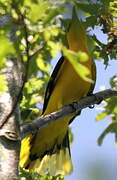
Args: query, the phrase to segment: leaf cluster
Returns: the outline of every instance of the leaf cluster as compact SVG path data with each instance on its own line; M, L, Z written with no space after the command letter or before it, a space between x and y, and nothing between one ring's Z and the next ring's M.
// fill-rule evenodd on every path
M19 1L15 0L11 1L7 0L0 0L0 40L1 44L0 49L0 60L1 58L0 69L1 71L0 78L2 86L0 88L0 92L7 90L7 86L3 73L6 66L6 60L10 58L14 59L15 57L20 65L23 76L25 76L26 69L28 68L28 73L27 82L25 85L21 106L22 117L23 121L27 115L31 113L31 118L36 111L36 115L38 110L37 105L38 103L40 107L43 102L43 98L46 85L48 80L50 76L50 69L51 67L50 62L54 56L56 56L58 52L61 48L61 45L63 42L64 31L62 31L59 21L59 17L66 11L64 7L65 1L56 1L34 0L36 1L28 0L30 1L24 0ZM29 67L27 67L27 61L29 61Z
M104 111L102 113L98 114L96 118L97 120L98 121L99 121L108 116L110 120L110 122L106 129L104 131L100 136L98 139L98 144L101 145L105 136L109 133L114 133L115 135L115 141L117 144L117 97L112 97L114 98L108 99L105 101L104 100L104 104L105 104L103 108L104 108ZM110 80L110 84L112 88L117 88L117 76L113 76Z
M41 177L38 173L30 172L27 171L22 168L20 168L20 175L19 173L20 177L20 180L28 180L26 179L31 180L63 180L64 178L64 177L60 175L56 176L50 176L49 174L42 176Z
M92 42L89 43L89 46L91 50L91 54L93 55L94 59L100 60L102 59L104 60L104 64L107 66L109 62L109 60L116 59L117 57L116 49L117 47L117 31L116 27L117 23L117 16L116 18L117 10L117 2L112 0L98 0L96 1L88 0L88 2L86 1L79 1L75 2L76 5L78 9L84 12L85 19L84 26L88 28L89 31L95 29L93 30L98 29L102 32L107 36L107 42L106 44L101 41L101 37L98 38L97 35L94 34L90 35L90 42L92 38ZM93 49L92 48L93 45Z

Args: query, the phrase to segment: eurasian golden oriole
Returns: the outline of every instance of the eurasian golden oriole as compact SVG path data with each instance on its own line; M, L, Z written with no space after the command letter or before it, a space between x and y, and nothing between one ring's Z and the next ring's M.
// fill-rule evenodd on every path
M70 155L69 141L68 134L68 127L71 121L76 115L72 115L58 121L54 122L46 127L42 128L35 133L23 139L21 146L20 161L20 166L30 170L38 172L39 174L50 173L51 175L62 174L66 174L70 173L72 169L72 165ZM73 66L67 58L62 56L58 62L52 74L46 90L43 111L42 116L49 114L56 111L63 106L68 103L76 101L80 101L84 96L86 96L92 92L94 88L94 84L89 81L84 80L76 71ZM73 13L69 28L66 36L68 43L69 49L75 52L80 52L78 51L85 52L88 56L88 61L81 61L80 63L88 68L90 72L88 78L95 82L96 78L96 70L95 65L91 58L89 54L87 42L86 33L81 23L77 17L77 16L74 10Z

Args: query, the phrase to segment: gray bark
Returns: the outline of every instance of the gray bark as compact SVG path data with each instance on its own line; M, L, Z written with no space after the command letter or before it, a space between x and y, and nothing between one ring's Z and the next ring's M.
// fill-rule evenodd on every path
M7 83L8 83L8 90L2 94L2 95L0 98L0 179L5 180L13 180L18 179L18 170L19 152L20 148L19 123L19 119L20 119L18 103L17 104L13 112L13 105L15 104L21 85L21 80L17 63L17 60L13 59L14 60L8 60L7 62L7 66L3 71L2 73L5 75ZM12 113L9 118L9 115L11 112L12 111Z

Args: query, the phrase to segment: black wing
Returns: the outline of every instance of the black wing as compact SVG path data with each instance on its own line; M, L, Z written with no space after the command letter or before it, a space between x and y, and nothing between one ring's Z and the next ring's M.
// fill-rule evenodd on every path
M64 57L62 56L59 60L54 69L51 76L46 89L44 101L43 109L42 114L45 112L49 99L53 90L55 86L57 75L60 68L64 61Z

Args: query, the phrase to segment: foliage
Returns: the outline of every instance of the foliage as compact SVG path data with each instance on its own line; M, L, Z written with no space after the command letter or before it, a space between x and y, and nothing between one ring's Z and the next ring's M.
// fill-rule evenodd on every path
M93 29L98 28L100 27L102 32L107 35L107 44L102 43L101 40L98 39L96 35L93 34L92 36L93 42L95 46L95 49L92 50L96 52L94 53L93 54L94 58L99 60L102 59L104 60L104 63L107 67L109 60L114 59L116 59L117 55L116 52L116 48L117 44L115 43L117 34L116 35L117 31L116 26L117 19L116 15L115 15L117 11L117 7L116 5L117 3L112 0L97 0L95 4L93 1L89 0L89 2L79 2L79 1L76 3L79 10L83 10L85 14L86 18L85 26L89 28L90 27Z
M113 98L105 100L104 107L105 110L97 116L97 119L98 121L101 120L106 117L109 116L109 117L111 121L111 122L108 126L100 136L98 139L98 144L101 145L103 140L106 134L107 135L109 133L115 133L115 140L117 144L117 102L116 104L117 100L117 97L113 97ZM110 84L112 88L116 88L117 86L117 76L115 76L110 79Z
M11 0L0 0L0 40L1 44L0 49L0 94L7 90L7 84L4 77L4 73L6 65L6 59L11 58L17 58L17 60L20 65L23 76L25 76L26 71L28 67L27 82L25 84L21 105L20 104L21 111L22 123L26 120L32 120L36 119L41 112L43 102L43 98L45 90L49 77L50 77L51 61L58 54L58 50L64 51L65 56L74 63L74 67L76 66L81 77L87 80L88 70L83 66L81 67L80 61L85 61L87 58L86 54L82 53L75 53L71 51L67 50L67 44L65 40L65 32L69 23L69 19L63 17L65 13L68 15L72 4L77 8L78 12L82 13L84 21L84 25L88 32L88 38L90 39L88 43L90 53L94 59L100 60L104 59L104 64L107 66L110 60L117 58L116 47L117 49L117 2L113 0L98 0L94 2L93 0L84 1L72 0L74 1L62 0ZM97 116L98 120L106 116L111 115L112 122L100 137L99 140L100 145L104 136L109 132L113 132L117 135L117 121L117 111L116 98L113 98L106 101L105 111ZM48 177L50 176L39 177L35 174L30 174L21 170L21 177L27 177L30 179L54 179L58 180L64 178L56 177ZM107 43L105 44L98 39L96 35L90 33L94 28L99 28L103 33L107 35ZM111 80L112 87L117 86L115 82L117 77L113 77ZM77 59L79 59L79 63L75 63ZM29 60L29 67L26 66Z
M38 175L40 174L28 172L21 168L20 169L20 180L24 180L28 179L29 180L61 180L65 179L61 176L50 176L49 174L42 176Z

